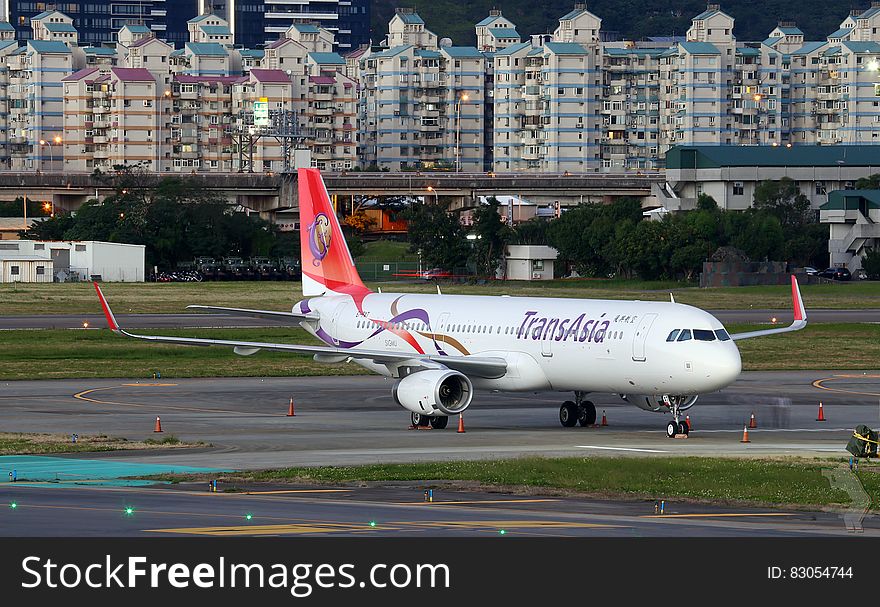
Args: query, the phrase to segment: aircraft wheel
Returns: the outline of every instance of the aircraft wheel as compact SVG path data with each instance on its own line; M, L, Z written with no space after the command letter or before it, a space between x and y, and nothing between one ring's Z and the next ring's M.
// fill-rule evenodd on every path
M668 438L673 438L678 433L679 429L679 424L672 419L666 426L666 433Z
M595 424L597 416L594 404L590 401L583 401L578 409L578 421L581 426L591 426Z
M560 408L559 415L560 423L565 427L573 427L577 424L578 418L578 407L573 401L565 401Z
M689 435L689 428L688 424L684 421L680 421L678 425L679 425L679 434Z
M430 424L433 429L445 429L448 424L448 416L430 416Z
M413 412L411 415L411 420L412 426L419 427L419 426L424 427L428 426L430 422L430 418L426 415Z

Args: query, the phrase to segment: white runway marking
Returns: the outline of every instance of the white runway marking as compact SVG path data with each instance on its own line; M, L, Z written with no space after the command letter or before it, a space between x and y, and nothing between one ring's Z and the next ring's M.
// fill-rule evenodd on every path
M668 453L668 451L649 449L632 448L618 447L598 446L582 445L577 445L576 448L593 449L604 450L623 451L634 452L657 453Z

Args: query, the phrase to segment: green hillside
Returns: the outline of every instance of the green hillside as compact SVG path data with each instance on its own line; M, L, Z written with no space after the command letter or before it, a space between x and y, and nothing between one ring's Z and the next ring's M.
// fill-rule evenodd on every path
M456 45L475 45L474 24L487 16L490 9L499 8L507 18L513 21L523 37L537 33L552 32L558 24L558 18L571 10L574 4L571 0L547 0L537 3L532 0L471 0L465 3L458 0L375 0L372 6L373 43L377 44L386 36L388 23L397 7L414 7L425 21L429 29L441 37L450 37ZM780 20L794 20L809 40L821 40L837 29L848 13L850 7L869 8L870 2L858 4L842 3L833 7L815 0L798 1L794 0L768 0L759 3L748 0L729 0L721 4L721 8L736 19L735 36L741 41L759 41L764 39ZM602 30L617 33L621 38L638 40L650 36L683 35L690 25L692 17L706 9L706 2L699 0L594 0L588 3L589 10L603 19Z

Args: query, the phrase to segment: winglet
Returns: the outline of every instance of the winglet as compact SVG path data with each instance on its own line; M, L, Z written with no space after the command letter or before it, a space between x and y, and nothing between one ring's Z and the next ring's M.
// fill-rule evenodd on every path
M93 283L95 288L109 327L114 332L119 333L121 330L110 308L108 303L97 282Z
M796 278L793 274L791 277L792 299L792 304L794 316L794 321L807 321L807 313L799 290L799 286Z
M773 329L760 330L730 335L731 339L735 341L752 338L783 333L800 330L807 326L807 313L799 290L799 286L796 278L793 274L791 278L793 321L790 326Z

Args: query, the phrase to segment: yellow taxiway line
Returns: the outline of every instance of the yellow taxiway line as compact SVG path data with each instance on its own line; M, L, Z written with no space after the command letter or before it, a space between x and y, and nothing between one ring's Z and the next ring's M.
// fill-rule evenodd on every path
M812 382L812 386L816 388L828 391L855 395L874 396L880 396L880 392L865 392L857 391L825 386L824 382L833 381L843 379L876 379L880 378L880 375L863 375L841 374L830 377L819 379Z
M116 389L122 387L166 387L177 386L177 384L158 384L152 383L128 384L90 389L82 391L73 395L73 398L95 404L167 410L183 411L201 413L222 413L240 415L246 415L275 416L279 417L286 416L286 414L254 413L240 411L220 409L187 407L162 404L148 404L114 401L96 399L89 396L88 395L98 392Z

